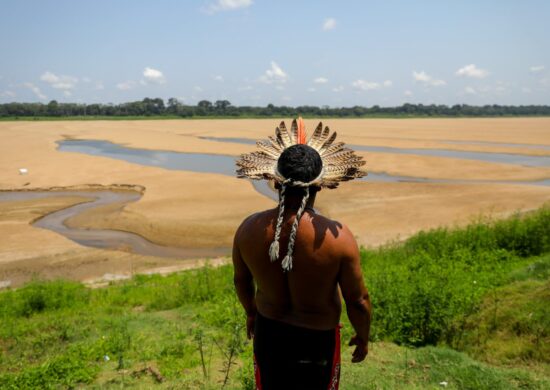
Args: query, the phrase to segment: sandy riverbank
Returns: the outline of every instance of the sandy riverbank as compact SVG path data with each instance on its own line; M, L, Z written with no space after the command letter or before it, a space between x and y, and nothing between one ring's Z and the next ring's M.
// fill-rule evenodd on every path
M46 214L87 200L79 197L52 197L52 198L14 202L0 202L0 233L2 238L0 252L0 285L18 286L34 278L46 279L65 278L84 281L93 285L100 285L105 282L128 277L133 274L152 272L164 272L190 268L203 262L187 261L183 262L179 260L137 255L123 251L108 251L83 247L54 232L33 227L29 223ZM222 259L213 259L212 264L218 264Z
M273 202L257 193L248 182L223 175L173 171L152 167L146 167L106 158L56 151L56 141L64 138L101 139L139 148L236 155L254 149L249 145L202 140L197 136L264 138L272 133L278 120L171 120L167 121L118 121L0 122L0 189L11 189L120 184L140 185L146 188L142 199L125 207L106 206L97 212L84 214L70 222L76 226L90 226L125 230L135 232L156 243L174 246L211 247L230 246L235 229L244 217L255 211L271 207ZM550 200L550 188L523 185L395 183L352 182L343 184L339 190L321 192L318 205L324 213L349 225L362 245L377 245L399 236L405 237L419 230L446 224L467 222L481 213L502 216L515 211L535 208ZM35 228L27 224L36 216L78 201L74 199L52 200L30 201L0 206L0 272L4 275L29 275L36 271L43 275L61 275L81 279L119 272L133 258L140 270L177 265L171 260L142 257L122 252L84 248L54 233ZM351 143L398 147L430 147L451 148L444 140L550 145L550 118L515 119L324 120L341 135L341 139ZM503 180L534 180L550 178L550 167L528 167L425 156L416 156L385 153L366 153L369 169L396 175L456 179ZM520 147L508 147L480 144L454 144L452 149L522 153L534 155L550 154L548 150ZM18 169L24 167L30 171L27 175L19 175ZM318 121L308 120L306 124L311 130ZM37 265L41 260L50 265L44 269Z

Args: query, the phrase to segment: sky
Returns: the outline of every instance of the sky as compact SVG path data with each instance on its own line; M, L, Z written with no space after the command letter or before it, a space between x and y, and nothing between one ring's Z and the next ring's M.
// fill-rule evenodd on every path
M93 0L0 0L0 102L41 102L116 103L139 100L145 97L176 98L186 104L195 104L201 100L228 100L234 105L311 105L336 107L360 105L396 106L404 103L481 105L488 104L550 104L550 1L495 1L393 0L379 1L201 0Z

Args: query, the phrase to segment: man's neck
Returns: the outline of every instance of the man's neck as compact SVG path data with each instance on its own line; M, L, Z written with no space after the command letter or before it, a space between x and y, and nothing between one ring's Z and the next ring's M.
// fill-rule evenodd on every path
M297 212L297 211L301 205L303 197L301 196L297 196L291 195L293 196L285 196L285 210L291 211L293 212ZM316 193L315 193L311 195L310 196L306 204L306 209L313 209L314 207L315 200L316 196Z

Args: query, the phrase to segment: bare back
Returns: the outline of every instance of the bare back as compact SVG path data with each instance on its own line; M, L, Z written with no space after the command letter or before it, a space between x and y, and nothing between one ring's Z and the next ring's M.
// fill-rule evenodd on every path
M350 231L344 226L307 209L300 221L293 256L293 269L286 273L281 267L281 259L286 255L289 235L295 213L285 214L280 241L280 257L278 261L271 262L268 255L269 247L273 241L277 208L252 215L245 220L238 229L235 239L233 256L237 263L241 261L251 273L256 285L256 303L258 311L266 317L294 325L323 330L332 329L338 325L341 312L341 300L339 290L341 263L348 258L358 256L357 244Z

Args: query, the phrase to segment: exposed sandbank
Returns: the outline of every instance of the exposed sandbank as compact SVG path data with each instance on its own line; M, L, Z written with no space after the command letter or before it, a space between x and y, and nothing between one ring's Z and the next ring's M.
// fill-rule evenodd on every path
M113 205L73 218L69 223L74 226L119 229L137 233L158 244L185 247L231 246L234 231L244 217L256 211L273 207L273 202L257 193L249 182L217 174L203 174L146 167L112 159L57 151L56 141L65 137L106 140L139 148L236 155L253 150L254 146L203 140L197 136L264 138L271 134L279 121L270 119L256 120L108 121L0 122L0 189L18 189L122 184L143 186L145 190L142 200L122 208ZM550 200L550 188L525 185L395 183L351 182L342 184L338 190L320 192L318 205L324 213L349 225L361 244L371 246L399 237L403 238L421 229L456 223L465 223L481 213L503 216L515 211L536 208ZM29 279L34 271L46 276L60 275L82 280L127 269L131 258L136 270L175 266L176 262L166 259L148 258L117 251L105 251L82 247L54 233L32 227L28 223L38 216L82 199L51 199L0 205L0 278ZM435 147L451 149L443 140L495 142L550 145L550 118L507 118L499 119L323 120L333 129L338 131L342 140L352 143L399 147ZM368 169L397 175L448 179L507 180L536 180L550 178L550 167L528 167L425 156L360 152L366 156ZM456 144L452 149L519 153L542 155L550 152L537 149L487 145ZM310 131L318 122L309 119L306 124ZM18 168L29 169L29 174L20 175Z

